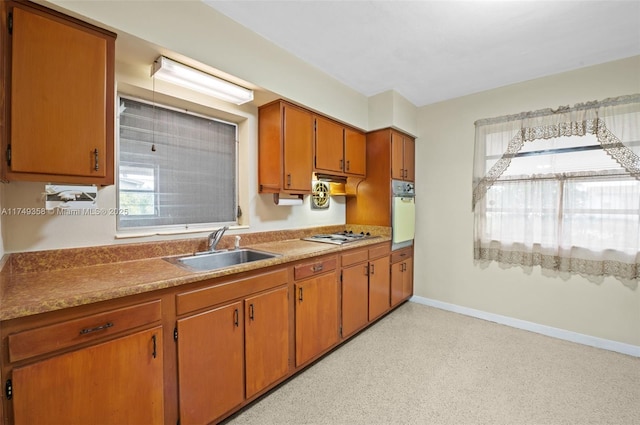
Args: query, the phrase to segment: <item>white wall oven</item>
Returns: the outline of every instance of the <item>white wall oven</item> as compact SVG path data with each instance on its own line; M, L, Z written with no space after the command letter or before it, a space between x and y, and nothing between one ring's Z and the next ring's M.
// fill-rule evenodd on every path
M415 233L415 188L414 183L398 180L392 180L392 250L396 250L402 248L413 245Z

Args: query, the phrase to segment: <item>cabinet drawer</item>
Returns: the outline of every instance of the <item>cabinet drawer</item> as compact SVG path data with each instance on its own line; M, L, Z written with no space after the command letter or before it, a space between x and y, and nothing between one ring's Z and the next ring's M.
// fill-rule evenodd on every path
M337 259L335 257L321 260L311 263L307 263L299 265L294 267L294 279L299 280L304 278L336 269Z
M390 244L385 243L374 247L369 248L369 259L374 259L385 256L389 255L390 251Z
M244 279L235 280L195 290L182 293L176 295L176 306L178 315L205 308L226 302L268 289L273 288L288 283L288 273L286 269L283 269L275 271L261 274Z
M96 314L60 323L20 332L8 336L9 360L14 362L86 342L99 339L104 337L158 321L161 319L161 300L155 300L146 303Z
M359 250L355 250L352 252L348 252L341 255L341 263L342 267L346 267L358 263L367 261L369 257L369 253L367 249L361 249Z
M395 263L406 260L408 258L412 256L411 248L406 248L393 252L391 255L391 263Z

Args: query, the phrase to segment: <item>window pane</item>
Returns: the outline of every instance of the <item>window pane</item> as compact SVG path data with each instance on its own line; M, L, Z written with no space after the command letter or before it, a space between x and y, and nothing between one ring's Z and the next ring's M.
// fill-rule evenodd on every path
M237 201L237 156L236 125L124 98L120 98L120 147L119 192L120 208L130 208L128 216L119 216L119 227L127 227L201 224L206 223L232 223L236 221Z
M552 180L539 180L535 181L520 181L498 182L487 191L486 198L487 205L486 222L487 240L495 240L510 244L514 243L539 244L543 246L552 246L557 239L557 226L559 195L559 182Z
M504 173L504 177L510 176L537 175L590 171L623 170L617 162L603 150L594 135L589 135L580 137L567 137L537 140L526 142L516 157L511 160L511 164Z
M640 181L634 180L619 180L583 180L569 181L565 183L564 202L563 231L562 243L564 247L578 246L596 251L600 251L604 247L631 254L635 254L640 241Z

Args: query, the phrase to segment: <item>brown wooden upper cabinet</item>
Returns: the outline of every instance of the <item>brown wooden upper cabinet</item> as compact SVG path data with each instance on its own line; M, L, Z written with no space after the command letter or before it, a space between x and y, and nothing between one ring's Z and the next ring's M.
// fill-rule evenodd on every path
M315 116L315 166L314 168L316 172L333 174L338 175L346 175L365 176L366 172L366 135L363 133L340 124L327 118L320 116Z
M2 3L2 34L9 34L3 40L2 83L6 89L7 98L2 107L2 143L4 158L3 177L7 180L47 181L106 185L114 182L114 74L115 34L66 16L30 2L9 1Z
M273 193L310 194L312 174L313 116L311 112L284 101L275 101L259 108L259 124L258 147L259 152L258 167L259 193Z
M413 137L391 128L384 128L367 133L366 138L367 147L366 151L367 173L366 179L359 183L356 197L346 197L346 224L360 224L384 226L391 226L391 209L392 203L391 180L396 179L408 181L415 181L414 160L415 142Z
M410 181L415 181L415 169L414 165L415 159L415 141L413 138L393 130L391 131L392 163L392 179L396 179Z

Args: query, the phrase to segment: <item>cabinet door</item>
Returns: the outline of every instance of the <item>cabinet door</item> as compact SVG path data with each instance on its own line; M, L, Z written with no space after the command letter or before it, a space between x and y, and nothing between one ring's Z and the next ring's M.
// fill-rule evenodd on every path
M284 157L283 182L283 190L287 192L298 193L311 193L313 133L313 118L312 113L290 105L283 105L283 119L284 127L283 140L284 148L283 153Z
M391 265L391 307L395 306L401 302L404 297L404 277L405 275L404 270L406 262L399 262Z
M403 298L409 298L413 293L413 258L408 258L405 262L404 270L403 275Z
M90 424L160 424L164 423L162 328L157 327L124 337L14 369L12 377L14 390L13 405L15 425L26 425L52 423L85 425Z
M404 180L411 181L415 181L415 142L413 138L404 137L404 150L403 161L405 172Z
M315 168L318 169L333 172L342 173L345 167L343 147L344 133L344 127L332 121L322 117L316 117L315 142Z
M295 342L296 348L296 366L302 365L338 342L338 299L339 295L337 277L337 273L333 272L300 282L295 285L296 297L295 312L296 338Z
M391 179L397 179L402 180L404 177L405 171L404 167L403 138L401 134L391 131Z
M404 261L392 264L391 269L391 305L392 307L398 304L402 301L410 297L413 293L413 260L411 257L404 260Z
M365 134L346 128L345 129L345 173L354 175L365 176L366 172L366 138Z
M59 19L51 18L41 13L14 6L13 10L11 100L10 106L11 114L11 162L10 167L12 172L103 178L109 178L108 183L112 182L113 128L113 108L112 75L108 73L109 55L114 54L110 45L114 41L77 25L68 24Z
M177 321L178 337L179 412L181 425L209 423L241 403L244 399L243 352L243 325L242 302L231 304Z
M368 294L369 290L368 277L368 262L342 269L342 336L345 337L366 325L368 321Z
M389 257L385 257L369 262L369 320L373 320L384 313L389 310L390 304L390 280Z
M287 374L289 363L289 322L288 289L285 287L246 299L244 303L245 307L245 345L246 397L249 398Z

